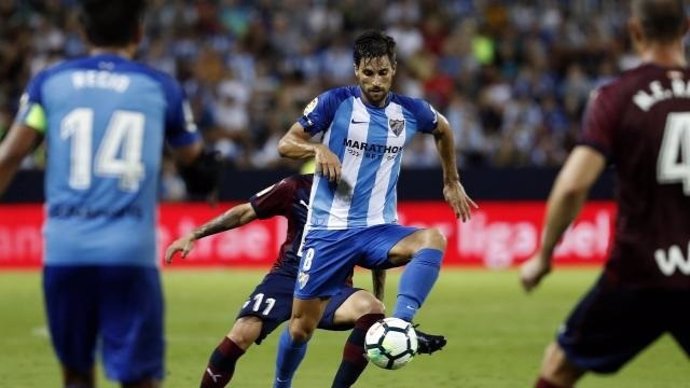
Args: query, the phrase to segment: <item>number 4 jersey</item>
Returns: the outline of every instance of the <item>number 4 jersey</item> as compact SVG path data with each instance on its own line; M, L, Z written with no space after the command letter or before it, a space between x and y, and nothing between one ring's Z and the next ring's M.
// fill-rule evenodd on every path
M593 93L586 114L581 142L600 151L615 165L618 181L617 195L618 211L615 237L606 271L610 280L634 287L690 288L690 177L690 70L681 68L673 69L647 64L626 72L617 79Z
M39 73L29 84L23 97L18 120L23 124L44 134L47 144L47 158L45 184L47 221L44 228L45 240L45 264L62 265L125 264L151 266L156 264L156 204L162 153L165 140L172 147L186 146L199 140L189 107L180 86L169 76L118 56L100 55L63 63Z

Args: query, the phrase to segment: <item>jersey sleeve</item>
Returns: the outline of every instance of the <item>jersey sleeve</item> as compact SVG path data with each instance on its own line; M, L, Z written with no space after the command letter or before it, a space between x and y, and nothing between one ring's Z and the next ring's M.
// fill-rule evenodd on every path
M20 100L20 104L15 123L27 126L41 133L45 133L47 126L47 121L45 112L43 106L42 95L41 91L45 76L45 72L41 72L29 82Z
M611 97L600 89L593 92L590 98L584 116L582 130L578 144L587 145L601 152L604 156L609 157L611 153L615 123L614 119L615 115L612 105Z
M333 89L325 92L312 100L305 108L302 115L298 121L306 131L313 136L328 129L334 118L336 110L344 98L344 91L337 89Z
M437 128L438 122L438 113L429 102L421 99L415 99L412 105L413 111L417 121L417 127L420 132L427 133L431 133Z
M184 91L178 83L172 79L165 79L164 81L167 105L166 118L165 117L166 129L166 136L168 144L173 147L182 147L196 142L200 140L200 136L197 129L189 102Z
M286 215L293 201L295 186L291 180L288 178L268 187L252 196L249 201L256 214L259 219L264 219L279 215Z

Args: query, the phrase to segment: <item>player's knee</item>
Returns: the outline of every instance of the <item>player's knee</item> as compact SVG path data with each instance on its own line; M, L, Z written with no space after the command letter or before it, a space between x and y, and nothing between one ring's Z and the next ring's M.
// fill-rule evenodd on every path
M358 300L355 306L357 318L367 314L385 314L385 305L380 300L376 299L373 295L369 295L369 297Z
M435 249L439 250L444 251L447 245L447 239L439 229L435 228L429 228L421 230L417 233L414 240L414 244L412 244L413 254L421 250L426 249Z
M569 387L573 386L578 379L583 375L584 371L574 366L567 358L566 354L557 343L552 343L546 348L545 352L540 375L549 381L557 384L560 386Z
M290 335L294 342L306 342L311 336L313 332L307 329L301 327L297 327L291 326L290 329Z
M237 320L228 334L227 337L239 347L244 350L250 347L253 342L258 338L261 332L263 322L256 317L243 317Z
M299 342L304 342L309 340L313 333L317 325L311 323L306 320L300 319L293 319L290 324L289 329L290 335L294 341Z
M422 229L407 237L397 244L391 251L389 255L389 260L396 265L404 265L410 262L416 253L424 249L435 249L444 252L447 244L446 237L436 228L429 228L427 229Z
M233 330L229 333L227 337L240 348L246 351L258 337L258 333L256 336L252 333L248 333L246 332Z
M251 340L246 336L241 333L235 333L231 332L228 336L229 339L236 345L243 350L245 350L250 347L253 342L252 340Z
M425 229L424 237L423 248L430 248L445 251L447 244L447 239L439 229L435 228Z

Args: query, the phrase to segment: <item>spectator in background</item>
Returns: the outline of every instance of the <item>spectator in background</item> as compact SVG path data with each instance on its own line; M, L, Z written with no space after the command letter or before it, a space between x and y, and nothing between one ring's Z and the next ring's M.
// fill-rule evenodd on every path
M271 164L259 165L254 153L264 153L271 138L266 120L274 110L303 106L311 94L353 80L349 54L352 37L361 29L381 26L399 42L398 89L409 95L432 100L441 112L448 115L453 95L460 93L478 114L481 146L474 146L473 162L494 167L515 164L545 166L560 165L571 143L573 128L579 128L583 95L621 70L636 64L625 36L626 7L612 7L609 2L536 0L528 2L476 2L465 0L420 2L409 0L394 0L381 7L381 3L364 0L333 2L308 1L267 3L244 0L203 1L181 0L170 1L154 0L148 24L149 40L144 42L141 57L150 64L177 77L191 96L200 95L205 114L197 116L200 125L209 129L208 133L238 132L244 135L220 148L238 150L227 154L238 166L249 168L269 168ZM85 49L77 37L74 1L60 0L50 2L0 1L0 100L14 114L23 85L33 73L57 61L83 54ZM504 126L508 109L497 109L494 99L486 99L484 89L501 87L501 101L523 99L537 105L542 116L560 119L557 131L543 129L544 122L522 121L519 128ZM214 110L227 104L226 95L216 92L227 73L249 91L244 106L233 106L242 121L241 131L231 118L228 129ZM503 158L505 147L516 150L519 158ZM297 89L299 94L284 93L285 89ZM317 37L304 44L303 36ZM33 31L41 29L40 40ZM423 155L411 159L426 160ZM497 73L487 78L487 71Z

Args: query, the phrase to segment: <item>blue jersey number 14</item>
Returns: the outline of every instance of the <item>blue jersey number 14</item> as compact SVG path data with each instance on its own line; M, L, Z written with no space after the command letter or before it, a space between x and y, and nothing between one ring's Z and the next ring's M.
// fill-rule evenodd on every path
M144 177L144 167L142 161L142 152L145 117L141 112L118 110L113 112L101 143L98 148L93 165L93 175L100 177L109 177L119 179L119 186L123 191L134 192L138 190L141 181ZM60 135L62 139L71 139L70 169L69 186L77 190L86 190L91 186L93 145L92 143L94 110L89 108L76 108L65 116L61 122Z

